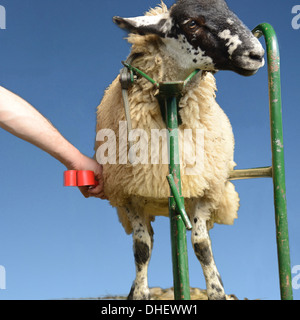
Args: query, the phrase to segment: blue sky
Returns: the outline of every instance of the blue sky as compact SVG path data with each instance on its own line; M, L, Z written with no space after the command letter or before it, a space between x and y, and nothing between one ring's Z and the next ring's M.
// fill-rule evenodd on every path
M63 165L37 148L0 129L0 179L1 183L0 204L0 264L6 269L6 290L0 290L0 299L44 299L94 297L110 294L127 294L134 278L135 270L133 258L131 237L126 235L113 208L105 201L97 199L85 199L77 189L62 187ZM121 69L121 61L129 54L129 46L124 39L125 34L112 23L112 16L138 16L160 1L80 0L0 0L0 5L5 6L7 15L7 30L0 30L0 84L17 93L32 104L57 127L60 132L85 155L93 156L95 133L95 110L101 99L104 91ZM234 226L216 226L211 232L214 254L227 294L236 294L239 299L280 299L279 288L272 182L271 178L234 182L241 198L239 217ZM228 4L251 29L261 22L269 22L276 29L281 50L283 114L288 213L292 267L300 265L299 166L299 87L300 65L298 58L300 50L300 31L292 28L292 8L298 1L263 0L241 1L229 0ZM216 75L218 87L217 99L231 120L236 140L235 160L240 168L266 166L271 164L268 104L267 67L248 79L229 72L221 72ZM172 287L172 272L169 222L167 218L157 218L154 224L155 239L153 253L149 268L149 286ZM190 281L192 287L206 288L200 265L193 254L188 233ZM300 290L294 289L294 299L300 299ZM169 6L174 2L169 0L165 3Z

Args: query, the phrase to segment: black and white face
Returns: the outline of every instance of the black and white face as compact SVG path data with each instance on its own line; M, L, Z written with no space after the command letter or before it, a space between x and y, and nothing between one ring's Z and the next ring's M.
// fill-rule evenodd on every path
M247 76L253 75L260 68L264 65L264 49L258 40L253 36L251 32L229 8L224 0L179 0L176 4L172 6L168 13L155 16L145 16L133 18L127 18L114 17L114 22L122 28L126 29L131 32L137 33L142 35L153 34L159 35L166 45L166 49L169 53L178 63L185 70L198 69L213 71L222 70L230 70L242 75Z

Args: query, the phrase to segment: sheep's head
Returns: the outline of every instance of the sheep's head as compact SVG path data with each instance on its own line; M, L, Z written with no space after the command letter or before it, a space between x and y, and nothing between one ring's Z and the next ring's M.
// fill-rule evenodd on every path
M198 69L213 71L220 70L231 70L245 76L253 75L258 69L264 65L264 49L258 40L253 36L251 32L229 8L224 0L179 0L176 4L172 6L168 12L158 15L127 18L114 17L114 22L122 28L141 35L152 34L158 35L166 46L165 49L178 63L183 68L187 70Z

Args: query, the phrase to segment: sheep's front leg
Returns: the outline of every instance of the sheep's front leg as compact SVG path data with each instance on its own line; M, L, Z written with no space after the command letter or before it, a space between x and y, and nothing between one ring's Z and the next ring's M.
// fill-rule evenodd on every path
M197 203L194 208L194 213L192 221L193 228L192 231L192 242L195 253L197 257L201 264L206 282L206 285L208 297L209 300L224 300L226 299L222 281L216 266L213 256L211 245L211 241L208 232L207 225L206 221L209 216L209 211L206 206Z
M149 222L147 227L147 224L144 218L141 217L130 209L127 209L128 217L131 223L133 231L133 246L135 262L136 270L136 277L128 297L128 300L150 300L150 294L148 284L148 265L150 260L153 243L153 234L152 229Z

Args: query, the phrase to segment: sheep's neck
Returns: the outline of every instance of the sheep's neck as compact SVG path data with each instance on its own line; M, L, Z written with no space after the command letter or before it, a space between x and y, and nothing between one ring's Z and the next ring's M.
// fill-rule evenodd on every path
M152 35L143 36L131 34L128 40L132 45L131 56L138 55L131 64L146 74L157 82L165 82L184 81L195 69L194 65L189 59L193 57L183 57L170 46L166 45L158 36Z
M183 81L196 69L190 66L187 66L187 63L177 55L173 55L171 51L167 50L167 47L163 46L161 49L161 53L160 54L162 58L163 64L162 63L163 71L163 81Z
M181 63L166 54L165 54L163 58L162 69L163 78L162 81L168 81L166 82L173 81L183 81L195 70L193 69L187 69L182 66Z
M157 52L153 53L149 56L146 54L142 59L137 59L136 63L133 61L133 65L145 73L154 80L158 82L184 81L194 70L193 68L185 68L179 60L179 62L171 56L170 56L168 52L164 52L163 50L157 50ZM146 67L150 65L152 67ZM146 57L146 61L144 60Z

